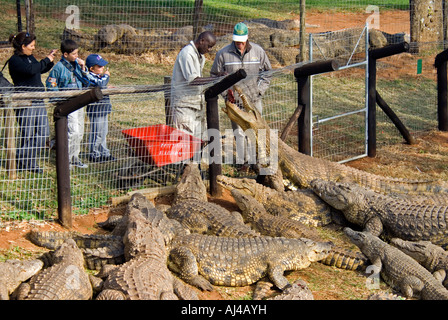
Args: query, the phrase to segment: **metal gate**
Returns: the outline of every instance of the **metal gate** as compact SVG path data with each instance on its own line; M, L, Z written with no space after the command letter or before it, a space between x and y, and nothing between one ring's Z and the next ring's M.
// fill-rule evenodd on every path
M363 27L341 30L341 31L310 34L309 39L309 51L310 61L336 59L339 63L339 71L311 76L310 81L310 109L311 115L310 119L311 155L317 157L339 162L346 162L367 156L367 97L369 32L368 25Z

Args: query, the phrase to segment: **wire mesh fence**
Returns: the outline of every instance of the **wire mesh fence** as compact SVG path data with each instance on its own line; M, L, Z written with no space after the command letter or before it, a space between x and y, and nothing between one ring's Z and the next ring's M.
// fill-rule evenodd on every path
M91 119L86 115L80 157L89 168L73 167L70 172L73 210L75 214L87 213L90 209L108 205L111 198L125 194L128 190L165 186L176 182L181 166L177 160L159 167L137 152L126 135L126 131L166 124L165 104L169 85L163 84L163 77L171 75L173 59L167 59L168 66L161 69L155 63L145 69L147 52L155 52L173 56L194 37L196 30L211 30L218 36L216 45L207 59L212 62L217 50L230 43L232 30L235 22L246 21L250 31L250 40L261 45L267 53L274 68L270 73L271 83L263 99L263 115L272 129L282 130L297 106L297 85L292 71L296 67L300 50L299 18L300 10L298 1L259 0L247 1L236 0L176 1L91 1L87 0L67 1L32 1L38 45L44 48L58 48L62 37L71 37L80 43L84 54L100 52L107 59L115 61L122 69L112 79L112 85L118 89L126 89L132 84L159 85L158 90L142 90L136 93L111 95L112 112L108 116L107 144L115 161L95 162L89 160L90 148ZM410 40L410 1L399 0L377 1L374 7L364 0L352 1L309 1L306 7L306 57L309 57L309 47L313 49L313 60L337 58L341 66L352 65L365 61L365 34L361 33L367 21L370 27L368 47L373 47ZM20 132L16 106L2 109L0 187L1 223L23 219L52 219L56 217L57 199L55 152L51 148L51 139L54 135L53 105L46 97L45 101L50 127L50 135L36 158L42 172L12 170L10 161L20 145ZM361 113L350 114L346 117L317 123L319 119L336 116L356 110L365 104L365 66L361 65L313 77L313 155L339 161L361 154L365 147L365 116ZM418 42L418 50L379 60L377 90L414 136L437 128L437 84L433 63L436 54L443 50L444 41ZM379 144L399 142L403 139L379 107L377 113L377 138ZM5 39L17 29L15 19L3 19L0 23L0 38ZM16 7L13 1L0 0L5 11L14 17ZM220 125L224 135L231 127L228 117L220 112ZM286 139L288 144L297 147L297 124ZM155 141L162 131L153 134L145 133L141 138L147 138L150 146L160 145ZM225 102L220 97L219 108ZM314 40L308 43L311 32ZM233 143L233 139L226 139L226 143Z

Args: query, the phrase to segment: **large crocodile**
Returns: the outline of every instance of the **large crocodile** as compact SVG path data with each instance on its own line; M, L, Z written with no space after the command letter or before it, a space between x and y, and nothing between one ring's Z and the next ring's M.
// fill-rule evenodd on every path
M227 100L223 110L231 120L235 122L244 130L252 129L258 141L260 133L266 142L261 145L261 140L257 150L263 150L262 156L271 160L270 165L274 166L277 159L273 159L276 151L278 154L278 166L285 177L295 184L303 188L309 187L312 180L320 178L326 180L355 182L362 186L380 193L387 194L391 192L401 194L436 194L443 198L448 198L448 187L446 182L441 181L412 180L387 177L373 174L338 163L332 162L325 159L317 158L306 155L295 150L279 139L277 145L273 144L273 150L270 150L270 128L259 112L248 101L246 97L236 85L235 90L238 92L243 102L243 106L245 110L241 109L236 105Z
M167 217L178 221L192 233L196 233L221 236L238 237L253 237L259 234L253 230L248 226L244 224L240 215L236 212L231 212L219 205L214 203L201 201L194 199L186 200L174 205L166 211Z
M284 290L289 284L288 280L283 276L284 271L307 268L312 262L324 259L333 246L331 243L317 242L306 239L292 239L280 237L275 238L262 236L251 238L239 238L223 237L195 234L174 238L172 243L168 261L168 265L171 270L178 274L181 279L203 290L214 290L212 285L227 286L243 286L252 284L264 276L267 275L277 288Z
M69 238L56 250L52 256L53 261L53 265L33 276L28 283L24 282L19 287L18 298L29 300L87 300L91 298L93 293L88 274L84 271L84 260L82 251L77 246L74 240Z
M32 260L8 260L4 262L0 262L0 300L9 300L9 296L24 282L33 276L42 269L44 263L38 259Z
M148 220L137 210L133 209L128 216L128 229L124 237L126 262L122 265L109 268L109 272L102 273L106 278L102 286L102 290L96 298L98 300L174 300L181 298L186 299L186 298L195 299L197 298L194 291L185 288L186 285L175 279L167 267L166 260L167 254L165 244L165 238L157 226ZM181 294L189 291L189 295Z
M335 210L319 197L311 189L300 189L296 191L278 191L264 185L257 183L255 179L245 178L235 178L219 175L217 178L217 183L228 190L235 189L253 197L262 204L268 212L274 215L279 215L313 226L323 226L332 222L332 216Z
M231 193L237 204L242 212L243 217L248 224L262 235L276 237L299 238L306 238L318 242L324 241L316 230L305 225L297 221L291 220L281 216L274 216L266 212L264 208L256 199L249 195L242 193L237 189L233 189ZM358 270L363 268L367 265L368 259L361 253L335 246L330 251L327 257L319 262L329 265L351 270Z
M399 290L406 298L410 298L419 293L422 300L448 300L448 290L427 270L415 260L398 249L386 243L369 232L359 232L346 227L344 231L351 241L358 246L361 250L370 260L378 272L389 285L394 288Z
M446 288L448 285L448 279L446 275L448 271L448 252L441 247L433 244L429 241L421 241L415 242L411 241L407 241L397 238L393 238L390 243L413 258L417 261L429 271L438 279L443 282Z
M173 205L187 199L194 199L202 201L208 201L207 196L207 191L204 183L203 183L198 164L193 163L189 163L184 166L184 169L180 180L176 186L174 194L174 198L172 204Z
M211 235L239 237L240 236L255 236L258 234L243 223L241 216L237 213L233 213L219 205L208 201L206 192L199 170L196 165L189 165L186 166L181 180L176 187L175 197L173 205L164 212L168 218L173 219L181 223L181 225L193 233L207 234Z
M380 236L384 230L386 236L399 238L412 241L427 240L439 245L444 246L448 246L448 205L429 205L415 204L411 201L401 200L366 189L354 183L341 183L316 179L310 183L314 191L325 201L335 208L342 211L347 220L362 227L376 236Z

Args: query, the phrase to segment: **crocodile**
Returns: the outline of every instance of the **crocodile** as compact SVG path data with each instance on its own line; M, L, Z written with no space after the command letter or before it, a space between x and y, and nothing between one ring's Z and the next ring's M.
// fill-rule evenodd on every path
M256 199L249 195L244 194L237 189L233 189L231 193L241 211L246 223L250 224L253 229L266 236L294 238L306 238L318 242L324 241L319 235L316 229L311 228L299 222L280 216L274 216L266 212L264 208ZM368 259L361 253L335 246L330 251L326 258L320 261L324 264L350 270L359 270L363 268L367 265Z
M52 256L53 260L53 265L33 276L28 283L22 283L18 289L18 298L28 300L86 300L91 299L93 292L89 277L84 268L84 260L82 251L77 247L76 243L73 239L69 238L59 247L55 251Z
M362 227L376 236L397 237L405 240L416 241L423 240L430 241L443 247L448 245L448 205L427 205L415 204L411 201L401 200L366 189L354 183L342 183L317 179L310 183L314 191L325 201L337 209L342 211L346 219L352 223Z
M365 255L369 258L373 265L378 271L386 283L390 285L393 289L398 290L407 298L411 298L415 296L419 295L422 300L448 300L448 290L427 270L415 260L398 249L388 244L377 237L366 231L363 232L355 231L348 227L344 227L344 232L350 239L353 243L357 245Z
M106 229L111 230L111 234L122 238L125 234L128 228L128 219L130 212L137 210L143 215L145 219L157 226L161 231L164 236L165 243L169 243L174 235L185 235L189 233L189 231L183 227L180 223L175 220L169 218L162 212L155 207L153 203L142 194L138 192L132 195L126 207L124 215L118 216L114 215L109 217L101 226Z
M44 265L43 261L38 259L28 260L19 260L11 259L4 262L0 262L0 300L9 300L10 295L24 282L33 276L37 273L42 269Z
M73 239L84 255L85 266L89 269L94 270L100 270L103 265L108 264L119 264L124 262L124 246L122 241L122 237L114 235L86 234L81 234L77 232L56 231L52 230L48 231L41 231L34 229L29 232L28 236L32 243L51 250L54 250L61 245L68 239Z
M414 180L382 176L366 172L343 164L330 161L325 159L317 158L304 154L295 150L280 139L278 139L278 143L271 146L270 139L270 128L257 109L251 105L238 86L233 86L240 96L243 103L243 109L227 100L223 110L231 120L235 122L244 130L252 129L258 141L260 133L260 144L255 150L262 150L261 157L273 158L269 164L272 166L278 165L282 172L283 176L301 188L308 188L312 180L317 179L336 181L354 182L368 189L385 194L391 193L404 194L425 194L438 195L444 199L448 198L448 187L446 182L439 180ZM279 159L274 159L277 153ZM266 137L266 139L261 139L261 137ZM447 199L444 203L448 203Z
M184 167L184 169L180 180L176 186L174 193L174 197L172 205L188 199L194 199L205 202L208 201L207 196L207 191L204 183L203 183L198 164L191 163L187 163Z
M110 268L108 272L102 272L105 279L100 292L96 298L98 300L176 300L180 298L187 299L198 299L194 291L186 289L184 284L174 277L167 267L166 261L167 255L167 250L165 244L165 238L158 226L147 220L139 211L134 208L130 213L128 219L128 229L123 239L125 246L125 255L127 260L124 264Z
M186 236L176 237L171 243L168 260L168 267L184 281L203 290L213 291L213 285L224 286L245 286L254 283L266 275L279 290L285 290L290 284L283 274L287 270L298 270L306 268L313 262L324 259L333 246L331 242L315 242L305 238L295 239L280 237L269 237L265 236L232 238L198 234L191 234Z
M448 279L446 278L446 274L448 271L448 253L441 247L433 244L429 241L420 241L416 242L412 241L406 241L402 239L396 238L391 239L391 244L413 258L423 266L429 271L438 279L443 282L446 288L448 285Z
M253 300L307 300L314 300L314 297L306 282L301 279L298 279L282 292L271 297L267 297L272 288L272 283L268 281L261 280L257 282L257 285L254 291L253 296Z
M368 300L405 300L407 299L399 295L385 292L381 292L379 293L371 294L368 298Z
M180 181L176 186L174 199L171 207L164 211L168 218L176 220L185 228L194 233L206 234L224 236L255 236L258 234L243 223L241 216L237 213L232 213L221 206L212 202L208 202L206 190L197 165L193 164L186 165Z
M252 230L249 226L245 225L241 216L238 212L231 212L219 205L211 202L206 202L193 199L189 199L180 202L174 205L166 211L167 217L178 221L192 233L206 234L211 235L235 237L254 237L259 235L256 231Z
M64 243L68 239L73 239L79 248L87 248L91 249L96 248L107 246L113 243L113 244L122 242L121 237L112 235L98 234L82 234L77 232L63 231L53 231L55 230L44 231L33 229L28 234L30 241L34 244L52 250L54 250Z
M290 219L299 221L310 226L324 226L331 223L333 215L336 214L335 210L320 198L310 189L300 189L296 191L278 191L264 185L257 183L255 179L245 178L234 178L221 175L217 175L217 183L224 188L230 191L236 189L253 197L262 204L268 212L274 215L280 215Z

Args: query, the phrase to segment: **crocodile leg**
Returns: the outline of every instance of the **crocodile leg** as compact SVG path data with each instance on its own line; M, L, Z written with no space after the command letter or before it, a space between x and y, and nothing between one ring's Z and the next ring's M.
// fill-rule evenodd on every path
M126 300L125 294L122 292L118 290L109 289L105 289L99 293L95 300Z
M422 291L425 285L423 281L422 281L418 278L414 276L408 276L403 279L400 286L401 291L405 296L405 297L409 298L413 297L414 293Z
M1 283L0 284L0 300L9 300L9 296L7 286L5 284Z
M364 226L364 228L365 230L370 232L373 235L378 237L382 234L383 230L383 225L381 219L378 217L374 217L370 219L369 219Z
M284 275L285 268L280 264L276 264L274 265L269 265L268 268L268 272L267 274L270 280L282 291L286 289L286 288L291 285Z
M170 251L168 266L173 272L178 273L180 278L186 282L203 290L209 291L213 291L214 289L210 282L202 276L199 273L198 265L195 257L191 250L185 247L177 247Z

